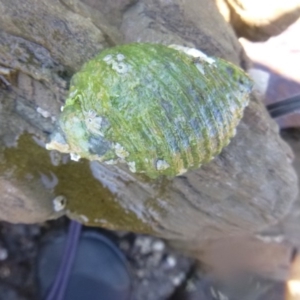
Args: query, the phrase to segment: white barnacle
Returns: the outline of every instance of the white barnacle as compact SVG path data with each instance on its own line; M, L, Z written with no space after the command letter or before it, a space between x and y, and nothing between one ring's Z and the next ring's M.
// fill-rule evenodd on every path
M113 56L109 54L107 55L103 58L103 61L107 63L107 64L111 64L113 59Z
M93 119L94 118L98 115L97 114L95 111L91 110L90 110L86 112L84 112L85 117Z
M88 129L92 132L101 135L99 136L103 136L103 133L100 131L102 123L102 117L97 115L97 113L91 110L87 111L89 112L84 113L84 114L86 121L86 125Z
M70 156L71 160L75 161L79 161L81 157L79 157L81 156L75 153L70 153Z
M112 69L116 71L116 72L120 74L124 74L128 72L129 69L127 64L126 64L122 62L118 62L120 63L113 62L112 65Z
M54 211L58 212L59 211L63 210L65 208L66 204L66 198L64 196L60 195L56 197L55 197L52 202L53 202L53 207Z
M125 59L125 56L123 54L119 53L118 52L117 56L116 56L118 61L121 61Z
M165 161L163 160L157 160L156 164L156 168L158 171L162 171L165 170L171 166Z
M127 163L129 167L129 170L134 173L136 172L136 166L134 161L130 162Z
M116 155L120 158L123 159L127 157L128 155L129 157L129 152L126 151L123 146L122 146L118 143L117 142L114 146Z

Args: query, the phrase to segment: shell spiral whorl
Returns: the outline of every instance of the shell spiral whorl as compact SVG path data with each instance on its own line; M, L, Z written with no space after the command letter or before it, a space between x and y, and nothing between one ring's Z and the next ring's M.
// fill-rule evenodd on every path
M81 70L73 76L69 95L59 121L59 133L53 133L48 149L56 149L63 152L70 152L91 160L97 160L108 164L125 163L132 172L143 173L152 178L164 175L172 177L196 168L209 161L221 151L235 133L235 128L242 117L244 108L248 104L252 83L248 76L237 66L218 58L210 58L198 50L177 46L168 47L163 45L134 43L107 49L85 64Z

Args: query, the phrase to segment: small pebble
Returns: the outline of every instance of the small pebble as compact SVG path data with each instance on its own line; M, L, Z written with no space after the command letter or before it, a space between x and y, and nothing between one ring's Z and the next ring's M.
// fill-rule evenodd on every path
M8 253L7 249L0 247L0 261L2 261L6 260L8 256Z
M159 241L155 241L152 246L153 251L160 252L161 252L165 249L165 245L163 241L157 240Z
M138 237L135 241L135 246L140 249L141 254L147 254L151 252L151 243L152 239L148 237Z
M175 267L177 262L175 257L170 255L171 256L168 256L166 260L167 264L170 268L174 268Z
M185 274L184 273L180 273L179 275L173 278L172 277L172 282L174 286L178 286L182 283L185 278Z

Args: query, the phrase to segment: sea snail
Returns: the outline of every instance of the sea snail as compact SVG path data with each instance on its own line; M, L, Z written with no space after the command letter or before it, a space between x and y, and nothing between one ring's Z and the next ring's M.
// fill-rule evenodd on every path
M197 50L180 46L166 46L157 44L133 43L111 48L103 51L93 59L87 62L80 71L73 76L68 97L58 122L57 129L52 135L47 150L55 149L62 152L72 153L73 158L85 158L109 164L126 163L131 172L143 173L152 179L162 175L172 177L182 174L189 170L198 168L204 163L208 162L226 146L235 134L235 128L242 117L244 108L248 104L252 83L248 76L238 67L222 59L209 57Z

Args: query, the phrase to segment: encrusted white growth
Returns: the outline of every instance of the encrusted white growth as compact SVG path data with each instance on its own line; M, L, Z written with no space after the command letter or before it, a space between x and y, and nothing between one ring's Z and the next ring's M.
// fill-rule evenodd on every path
M186 118L184 116L180 115L178 116L174 119L175 123L179 123L186 122Z
M103 62L104 61L108 63L111 61L112 61L113 57L111 54L108 55L103 58Z
M103 132L99 131L101 130L102 120L104 119L100 116L98 116L96 112L91 110L88 110L90 111L84 113L84 114L86 121L86 125L89 130L93 133L99 134L100 136L104 136Z
M0 74L2 75L6 75L6 76L11 74L12 70L12 69L0 66Z
M112 65L112 69L121 74L127 73L129 69L129 66L126 64L122 62L118 62L120 63L113 63Z
M116 55L115 56L110 54L104 57L103 60L104 61L109 65L111 65L112 69L118 73L120 74L124 74L128 72L130 70L130 66L124 62L125 57L123 54L119 53Z
M89 222L89 218L86 216L81 214L80 216L79 214L79 218L85 223Z
M79 161L81 157L79 157L81 156L75 153L70 153L70 156L71 160L75 161Z
M111 160L104 161L104 163L108 165L112 165L117 164L118 161L116 160L111 159Z
M205 75L205 72L203 67L201 63L197 62L198 63L195 63L196 68L199 70L202 75Z
M66 198L64 196L60 195L56 197L55 197L52 202L53 202L53 207L54 211L58 212L59 211L63 210L65 208L66 204Z
M40 114L45 118L47 118L51 117L51 114L47 111L41 108L42 107L37 107L36 111Z
M184 168L183 168L179 170L178 175L181 175L187 172L188 170Z
M185 53L190 56L195 57L193 58L198 58L202 60L207 62L209 64L213 64L215 63L215 59L212 58L206 55L206 54L199 50L198 49L186 47L178 45L170 45L169 47Z
M123 159L127 157L128 155L129 157L129 152L126 151L123 146L122 146L118 143L117 142L114 146L116 155L120 158Z
M157 160L156 164L156 168L158 171L162 171L165 170L171 166L165 161L163 160Z
M52 135L51 141L45 145L46 149L49 150L56 150L60 152L67 153L71 152L70 151L70 148L68 144L65 141L64 137L58 132L54 132Z
M129 170L134 173L136 172L136 166L134 161L130 162L127 163L129 167Z
M69 93L69 98L72 98L77 94L78 90L76 89L72 91Z
M117 60L120 61L124 60L125 58L126 57L122 54L121 53L117 54Z

